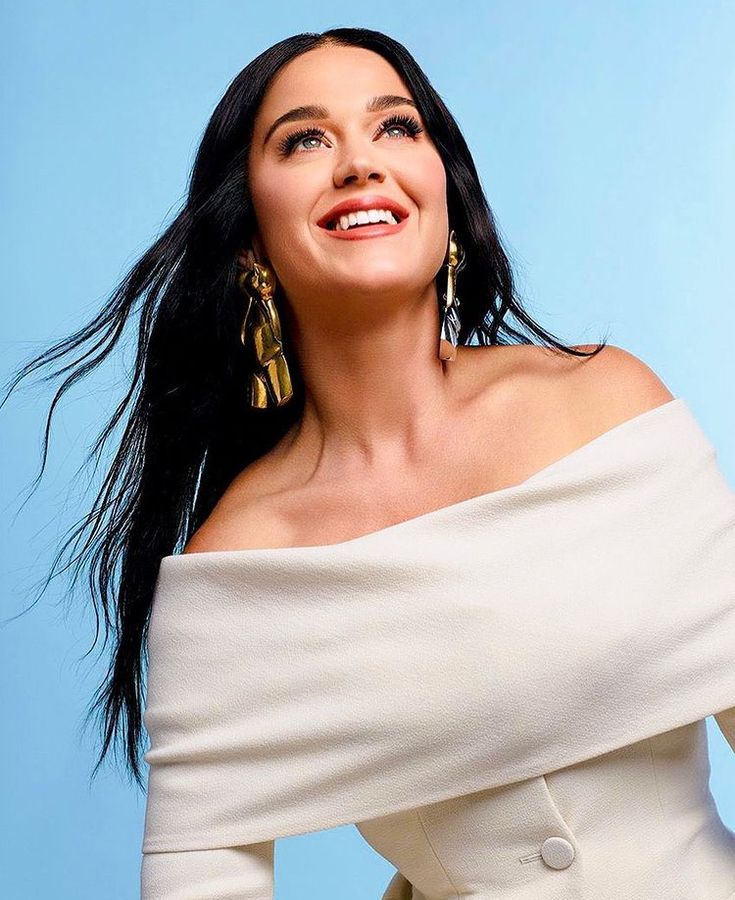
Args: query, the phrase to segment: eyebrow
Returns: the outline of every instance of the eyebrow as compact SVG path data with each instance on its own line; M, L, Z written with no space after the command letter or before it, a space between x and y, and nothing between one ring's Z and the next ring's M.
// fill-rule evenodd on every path
M263 145L267 143L274 131L281 125L288 122L302 121L308 119L328 118L329 114L328 109L321 105L304 105L292 109L277 118L269 128L264 138ZM414 101L409 98L397 95L379 95L371 98L367 103L365 109L368 113L383 111L401 105L409 105L416 108Z

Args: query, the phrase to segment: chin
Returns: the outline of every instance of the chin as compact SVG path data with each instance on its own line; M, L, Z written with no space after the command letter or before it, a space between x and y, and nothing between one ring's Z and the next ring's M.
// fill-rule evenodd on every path
M409 286L417 281L418 272L407 271L406 260L398 257L392 258L390 254L384 254L379 256L375 255L364 260L355 261L347 267L347 276L354 285L380 285L386 287Z

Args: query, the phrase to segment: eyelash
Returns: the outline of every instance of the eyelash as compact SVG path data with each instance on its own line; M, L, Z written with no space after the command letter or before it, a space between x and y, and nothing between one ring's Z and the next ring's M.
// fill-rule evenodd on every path
M318 127L311 127L287 134L278 144L279 153L283 156L288 156L299 142L308 137L324 137L325 130ZM414 138L425 130L413 116L402 114L395 114L382 121L379 131L385 131L394 126L400 126L405 128L410 136Z

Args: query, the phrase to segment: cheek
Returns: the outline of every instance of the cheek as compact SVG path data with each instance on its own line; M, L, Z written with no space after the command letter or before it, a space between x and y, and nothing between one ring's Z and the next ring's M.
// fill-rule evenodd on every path
M262 166L256 174L251 185L251 196L255 214L262 234L266 239L270 235L283 234L288 231L293 232L301 228L311 215L309 177L305 170L281 168Z
M427 207L437 206L446 208L446 172L441 158L435 151L431 151L414 158L410 167L406 172L407 183L411 185L418 204Z

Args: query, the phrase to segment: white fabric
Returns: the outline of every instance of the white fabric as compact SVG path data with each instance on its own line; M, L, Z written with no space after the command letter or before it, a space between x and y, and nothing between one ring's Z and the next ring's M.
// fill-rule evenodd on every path
M510 900L722 900L735 894L735 835L723 824L709 788L710 772L706 723L700 720L571 766L533 778L356 823L362 837L398 870L382 900ZM322 892L320 899L347 900L357 895L346 877L341 889Z
M165 557L161 562L148 637L149 671L144 723L152 741L143 853L232 848L366 820L542 776L715 714L731 744L735 733L735 496L717 464L716 452L682 397L628 420L512 487L466 500L367 535L329 546L212 552Z

